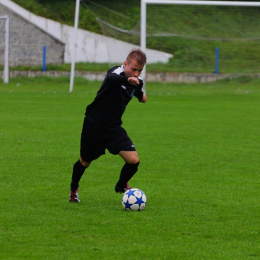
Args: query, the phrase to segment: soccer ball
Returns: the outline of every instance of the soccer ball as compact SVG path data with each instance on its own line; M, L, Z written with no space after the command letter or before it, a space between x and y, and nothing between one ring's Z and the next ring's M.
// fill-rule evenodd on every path
M146 196L143 191L142 191L139 189L134 188L127 190L123 195L122 200L122 204L125 210L140 211L144 209L147 201Z

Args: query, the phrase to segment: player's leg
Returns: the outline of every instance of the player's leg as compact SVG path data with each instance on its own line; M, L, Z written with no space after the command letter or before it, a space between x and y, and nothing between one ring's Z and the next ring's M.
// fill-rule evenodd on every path
M139 159L137 151L120 151L119 154L123 159L126 163L133 164L135 164L139 162Z
M79 183L86 169L90 165L92 161L96 159L100 156L105 153L105 148L103 142L102 134L99 129L98 129L85 118L84 122L81 136L80 151L80 159L74 164L70 188L70 197L69 202L80 202L78 195Z
M74 191L77 189L78 189L79 184L78 184L81 178L84 173L86 168L90 165L91 162L85 162L80 156L80 159L74 164L72 176L71 186L71 190Z
M121 170L120 176L118 181L115 187L115 191L118 192L123 192L128 189L129 189L128 182L138 170L139 160L139 158L134 145L124 129L120 128L119 130L114 132L111 136L111 141L107 147L110 153L114 154L118 154L122 157L125 162Z
M125 163L121 170L120 176L115 188L116 192L123 192L128 189L131 188L127 185L130 180L138 170L139 162L140 162L139 159L138 155L136 151L120 151L119 154L122 157L125 162Z
M80 202L78 195L78 191L79 185L80 180L85 171L85 169L89 166L91 162L85 162L80 156L80 159L74 164L73 169L71 184L70 189L70 197L69 201L72 202Z

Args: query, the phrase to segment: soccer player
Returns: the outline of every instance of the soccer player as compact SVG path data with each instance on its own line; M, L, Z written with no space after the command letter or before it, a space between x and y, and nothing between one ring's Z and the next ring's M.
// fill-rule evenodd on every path
M80 202L78 194L79 182L86 168L90 166L91 162L95 160L105 153L106 148L110 153L115 155L119 154L125 162L121 170L119 179L115 186L115 192L119 193L123 193L130 188L128 182L138 170L139 160L138 154L133 143L122 126L121 119L127 105L134 95L140 102L145 103L148 97L142 92L143 82L139 77L146 63L146 54L139 49L133 49L128 55L126 60L122 66L117 66L109 70L93 102L87 106L81 136L80 157L78 161L74 164L72 176L70 196L69 202Z

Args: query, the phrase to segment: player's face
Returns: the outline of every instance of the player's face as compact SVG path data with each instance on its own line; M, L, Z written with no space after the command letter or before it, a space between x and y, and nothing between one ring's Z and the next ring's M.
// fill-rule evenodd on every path
M124 62L124 71L126 76L129 77L139 77L143 69L144 65L142 65L138 64L136 60L134 59L129 63L129 65L127 61Z

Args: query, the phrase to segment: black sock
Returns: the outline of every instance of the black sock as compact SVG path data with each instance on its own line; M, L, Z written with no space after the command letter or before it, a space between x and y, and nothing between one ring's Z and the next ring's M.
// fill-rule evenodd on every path
M123 167L122 168L120 176L118 183L117 182L118 187L122 188L126 188L127 184L127 183L133 176L137 171L138 169L139 162L135 164L133 164L125 163Z
M80 161L79 160L74 164L73 171L71 185L71 191L74 191L78 189L79 185L80 184L78 184L82 176L83 175L86 168L86 167L82 165Z

